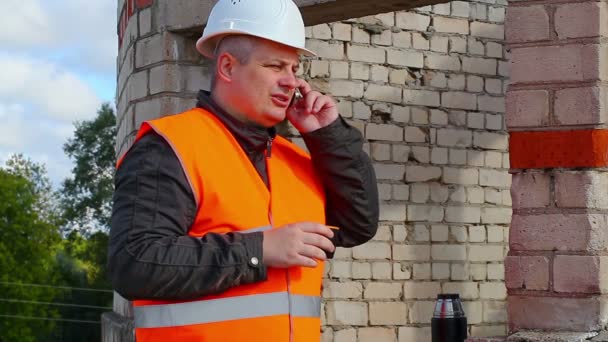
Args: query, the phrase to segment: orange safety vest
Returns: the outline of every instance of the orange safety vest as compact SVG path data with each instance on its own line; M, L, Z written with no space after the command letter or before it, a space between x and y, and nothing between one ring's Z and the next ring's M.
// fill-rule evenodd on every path
M286 224L305 221L325 223L325 200L324 189L314 171L310 156L295 145L278 136L273 142L271 156L266 158L270 191L234 137L214 115L200 108L195 108L183 113L145 122L137 134L136 141L152 130L162 136L171 146L180 161L194 194L198 212L188 234L194 237L200 237L208 233L245 233L275 228ZM268 268L266 281L234 287L220 294L187 301L134 300L135 329L137 342L160 341L282 341L307 342L320 340L320 318L323 263L319 262L317 267Z

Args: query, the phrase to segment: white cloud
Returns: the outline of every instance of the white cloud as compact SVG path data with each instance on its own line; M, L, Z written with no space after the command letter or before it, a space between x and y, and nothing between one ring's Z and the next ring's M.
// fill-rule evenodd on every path
M3 27L0 31L0 42L4 45L21 47L30 46L49 46L55 41L56 37L55 31L51 24L51 19L48 12L45 12L39 1L3 0L0 4L0 21Z
M90 86L81 80L75 73L61 69L55 65L41 60L35 60L24 57L0 55L0 69L3 73L3 82L0 82L0 103L7 103L30 104L40 113L46 113L48 117L67 122L89 118L95 115L96 111L100 105L101 101Z

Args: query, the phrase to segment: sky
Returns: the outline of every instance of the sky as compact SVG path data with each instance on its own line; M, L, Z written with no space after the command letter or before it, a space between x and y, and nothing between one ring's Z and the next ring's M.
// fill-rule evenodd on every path
M114 107L116 72L117 39L116 28L117 5L115 0L88 1L78 0L0 0L0 93L0 166L12 154L21 153L36 162L45 164L50 178L55 187L59 186L62 180L70 176L72 163L63 152L62 145L74 135L74 122L93 119L102 103L108 102Z

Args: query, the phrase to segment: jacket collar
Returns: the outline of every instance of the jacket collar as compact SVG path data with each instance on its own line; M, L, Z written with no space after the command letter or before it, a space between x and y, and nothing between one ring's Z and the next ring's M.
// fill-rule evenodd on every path
M268 142L276 136L276 127L267 128L251 125L241 122L225 111L216 103L212 99L209 92L200 89L198 94L196 106L210 112L216 116L232 134L237 140L243 149L247 154L258 153L265 150Z

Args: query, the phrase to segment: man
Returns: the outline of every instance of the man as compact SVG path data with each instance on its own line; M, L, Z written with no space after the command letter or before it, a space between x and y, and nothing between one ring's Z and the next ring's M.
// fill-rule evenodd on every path
M364 243L375 235L378 219L378 199L375 177L369 158L362 150L363 136L339 117L335 100L314 90L308 83L295 77L299 64L299 54L312 55L305 47L304 26L299 10L291 0L220 0L213 9L202 37L197 43L198 50L215 61L211 94L201 91L196 109L144 123L132 148L118 163L109 254L109 274L116 292L133 301L137 341L318 341L320 337L320 302L323 261L334 252L336 246L350 247ZM299 130L309 149L310 155L276 134L273 127L286 118ZM304 98L290 104L297 88Z

